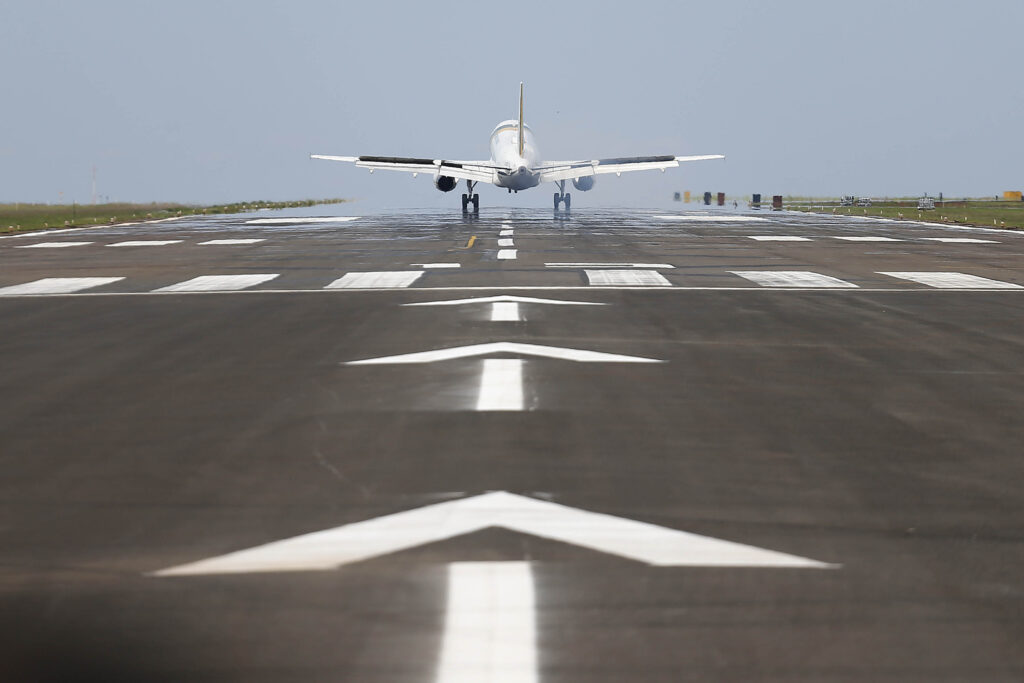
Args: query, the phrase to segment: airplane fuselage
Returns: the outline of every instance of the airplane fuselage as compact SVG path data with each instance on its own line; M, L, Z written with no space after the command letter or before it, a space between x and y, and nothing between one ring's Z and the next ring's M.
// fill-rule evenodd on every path
M540 161L532 131L524 124L523 129L524 135L521 155L519 141L519 123L515 120L507 120L498 124L492 133L490 139L490 150L492 164L508 170L496 170L494 183L496 186L516 191L528 189L540 184L540 174L532 170Z

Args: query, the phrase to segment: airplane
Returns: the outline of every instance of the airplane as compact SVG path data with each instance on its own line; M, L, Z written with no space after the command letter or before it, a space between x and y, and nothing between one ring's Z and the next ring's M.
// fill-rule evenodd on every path
M532 188L546 182L554 182L560 190L554 194L554 208L557 212L561 203L567 212L571 205L571 195L564 191L569 180L577 190L585 192L593 189L596 175L614 173L618 176L625 172L678 167L680 162L725 159L723 155L676 156L672 155L632 157L589 160L541 162L532 130L524 123L523 102L524 88L520 82L519 119L501 121L491 133L489 146L491 157L488 161L467 161L378 156L340 156L312 154L311 159L349 162L373 172L378 169L410 172L415 177L422 173L432 174L435 187L442 192L450 192L457 187L459 180L466 180L467 193L462 195L462 210L467 213L470 203L474 212L479 212L479 195L475 193L476 183L483 182L507 189L511 193Z

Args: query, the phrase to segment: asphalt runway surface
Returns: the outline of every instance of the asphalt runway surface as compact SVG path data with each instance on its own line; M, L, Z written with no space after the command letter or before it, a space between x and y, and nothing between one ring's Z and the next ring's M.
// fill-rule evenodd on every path
M1024 669L1024 234L917 223L792 214L573 209L572 214L486 207L479 216L411 211L314 221L267 212L0 238L0 616L5 680L450 681L1021 681Z

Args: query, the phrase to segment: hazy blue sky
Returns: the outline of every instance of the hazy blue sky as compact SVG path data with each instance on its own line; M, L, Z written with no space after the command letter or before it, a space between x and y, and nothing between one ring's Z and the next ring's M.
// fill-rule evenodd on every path
M1020 37L1024 34L1024 4L1020 0L844 2L811 1L589 2L62 2L0 0L0 53L3 87L0 142L0 201L90 200L90 167L98 167L98 193L119 200L211 201L344 196L394 200L402 206L456 205L458 196L438 193L427 179L308 160L309 152L487 159L488 133L500 119L515 117L518 81L526 81L526 113L544 156L560 159L645 154L725 153L728 161L685 165L682 169L599 179L595 190L575 204L659 203L676 190L810 194L912 194L924 191L979 195L1024 188L1021 121L1024 116ZM554 186L511 196L481 185L483 204L546 205Z

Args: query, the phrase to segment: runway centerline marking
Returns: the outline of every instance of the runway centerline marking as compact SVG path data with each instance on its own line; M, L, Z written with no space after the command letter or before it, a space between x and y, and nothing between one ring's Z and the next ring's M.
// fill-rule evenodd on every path
M537 679L537 658L535 588L529 562L461 562L449 564L446 614L436 683L535 683Z
M585 273L590 285L602 286L607 285L622 285L652 287L670 287L671 283L659 273L653 270L599 270L585 269Z
M858 288L855 284L833 277L809 271L728 271L739 276L765 287L832 288Z
M257 219L246 221L245 224L250 225L276 225L299 224L336 223L358 220L361 217L353 216L338 216L334 217L305 217Z
M406 303L402 306L448 306L473 304L508 302L555 305L570 305L603 306L608 304L601 302L595 302L573 301L504 295L498 296L450 300Z
M999 244L996 240L981 239L973 238L954 238L932 237L920 238L929 241L935 241L947 243L989 244Z
M502 249L497 252L497 260L517 260L517 249Z
M197 243L200 245L236 245L253 244L266 241L266 238L250 238L246 239L215 239Z
M879 272L879 274L915 282L939 289L1024 289L1022 285L1000 281L958 272Z
M901 242L905 240L879 236L832 236L832 239L855 242Z
M44 278L32 282L0 288L0 296L13 296L59 294L67 294L116 282L126 279L122 277L80 277L78 278Z
M45 242L27 245L21 245L14 247L18 249L43 248L66 248L93 244L93 242L82 241L80 242Z
M246 289L276 278L279 274L244 274L242 275L219 275L201 276L154 290L158 292L184 292L207 291L229 291Z
M516 322L522 320L519 303L515 302L495 302L491 304L491 311L490 320L494 322Z
M777 236L771 235L753 235L748 237L748 239L767 242L771 241L786 242L809 242L813 240L800 236L787 236L781 235Z
M523 395L523 383L522 370L524 362L520 359L484 359L479 386L478 397L475 409L479 411L520 411L524 410Z
M371 288L375 289L404 288L411 285L423 275L423 271L383 271L379 272L357 272L349 273L325 286L325 289L364 289Z
M414 263L409 265L416 267L420 267L426 269L454 269L462 267L460 263L442 263Z
M584 263L562 262L555 262L553 263L545 263L545 267L552 268L606 268L610 269L627 268L652 269L674 269L675 265L664 263Z
M655 218L661 220L685 221L698 222L768 222L769 219L751 216L721 215L712 215L698 214L696 215L656 215Z
M174 244L180 244L183 240L131 240L117 243L108 244L107 247L137 247L160 246L164 246Z
M565 543L659 567L746 567L812 569L838 569L839 565L652 524L535 499L503 491L434 504L289 538L153 572L150 576L161 577L300 571L323 571L495 527Z

